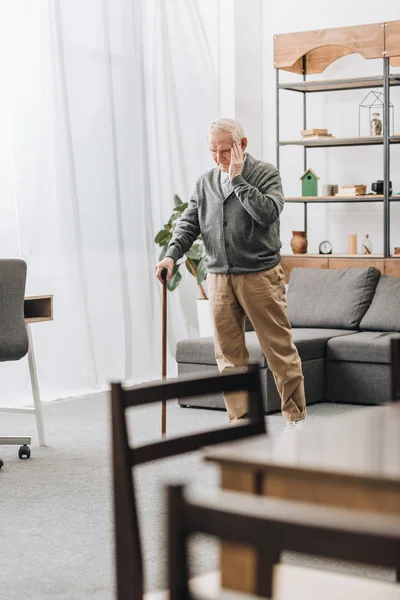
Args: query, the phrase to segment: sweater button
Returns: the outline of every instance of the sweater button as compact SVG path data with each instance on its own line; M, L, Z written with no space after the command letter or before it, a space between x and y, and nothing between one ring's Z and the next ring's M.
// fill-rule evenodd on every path
M232 262L231 264L230 262L228 265L229 268L232 268L233 266Z
M229 243L226 243L225 246L225 248L229 248Z
M225 227L227 226L227 222L225 220L223 223L224 228Z

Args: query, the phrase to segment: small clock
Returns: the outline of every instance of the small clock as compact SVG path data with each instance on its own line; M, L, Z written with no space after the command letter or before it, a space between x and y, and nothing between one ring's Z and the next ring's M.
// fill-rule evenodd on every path
M332 246L331 242L327 241L322 241L319 246L319 253L322 254L326 255L328 254L332 254Z

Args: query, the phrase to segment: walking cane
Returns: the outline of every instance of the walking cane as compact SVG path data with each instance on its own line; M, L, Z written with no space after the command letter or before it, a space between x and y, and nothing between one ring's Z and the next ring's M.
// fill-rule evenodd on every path
M165 267L161 272L161 277L163 282L162 303L162 380L166 379L167 371L167 354L166 356L167 348L167 281L166 277L168 272ZM161 432L163 437L166 435L166 400L162 400Z

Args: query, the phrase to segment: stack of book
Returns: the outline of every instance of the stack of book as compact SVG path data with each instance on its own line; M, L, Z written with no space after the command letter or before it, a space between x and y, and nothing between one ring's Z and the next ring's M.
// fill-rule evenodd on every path
M339 189L337 184L324 184L323 187L323 196L334 196L338 193L338 189Z
M313 128L313 129L302 130L301 133L301 138L312 139L329 138L333 138L332 134L328 133L328 129L317 129Z
M341 186L336 194L336 196L351 196L349 197L355 196L366 195L366 187L368 186L361 184L355 184L351 186Z

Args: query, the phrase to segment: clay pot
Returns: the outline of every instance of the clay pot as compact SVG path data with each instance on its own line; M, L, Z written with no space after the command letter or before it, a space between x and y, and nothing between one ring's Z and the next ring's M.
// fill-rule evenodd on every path
M303 231L292 231L293 235L290 243L294 254L303 254L307 252L308 241L306 237L306 233Z

